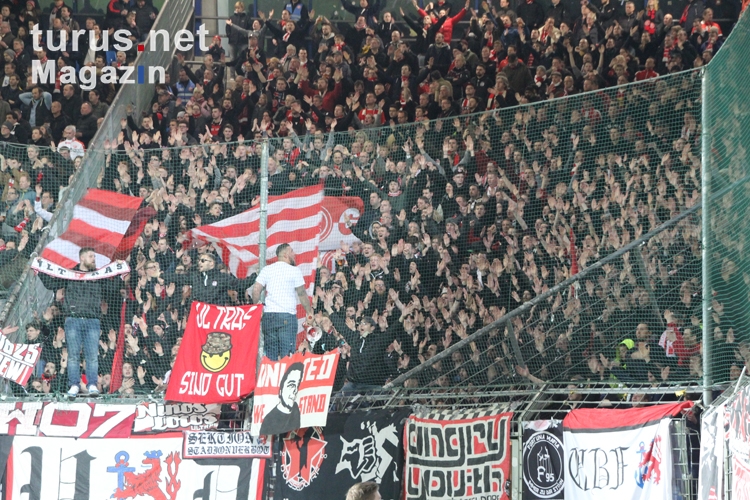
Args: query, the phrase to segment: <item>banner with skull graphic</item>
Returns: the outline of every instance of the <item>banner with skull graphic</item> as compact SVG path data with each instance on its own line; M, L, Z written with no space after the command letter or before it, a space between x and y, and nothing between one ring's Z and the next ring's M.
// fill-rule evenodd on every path
M335 413L329 414L326 426L304 428L288 433L280 438L281 457L276 466L276 496L290 500L328 500L334 498L345 498L347 490L356 483L375 480L380 486L379 490L383 500L401 499L403 465L404 457L402 440L404 424L411 411L406 410L388 410L342 414Z

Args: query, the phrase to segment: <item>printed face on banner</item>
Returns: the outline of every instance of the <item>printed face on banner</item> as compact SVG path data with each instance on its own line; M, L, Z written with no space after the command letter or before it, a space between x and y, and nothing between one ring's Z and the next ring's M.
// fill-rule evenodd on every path
M45 500L57 498L75 498L81 500L113 498L118 499L190 500L209 499L253 500L262 497L264 459L205 459L198 462L184 457L182 453L182 435L173 433L150 437L99 440L59 438L15 437L7 470L12 472L7 484L7 499L12 500Z
M216 306L193 301L184 337L173 368L166 394L166 400L194 403L225 403L238 401L249 395L255 387L255 371L262 306Z
M325 425L340 352L336 350L330 353L319 355L298 353L275 362L264 358L261 364L253 402L251 433L255 435L276 435L307 427L320 427Z

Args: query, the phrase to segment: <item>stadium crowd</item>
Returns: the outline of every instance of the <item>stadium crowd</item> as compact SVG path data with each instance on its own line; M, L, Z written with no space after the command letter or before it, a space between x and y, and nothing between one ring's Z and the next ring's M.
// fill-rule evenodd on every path
M660 11L656 0L639 10L634 3L581 3L580 12L568 12L556 1L548 11L532 0L511 10L506 0L478 11L444 1L391 13L362 0L356 6L342 3L355 22L338 28L297 1L285 6L277 23L273 11L251 20L240 1L227 24L229 56L218 36L195 72L179 53L174 83L159 85L150 113L123 120L120 135L106 142L107 161L99 187L141 197L158 212L136 243L130 260L133 271L125 280L113 280L102 308L99 389L108 392L119 327L126 332L122 395L162 390L178 348L192 299L219 304L248 303L250 280L234 280L210 247L189 248L186 232L247 210L258 203L261 139L270 138L269 191L272 196L322 182L327 196L360 196L365 212L346 224L362 243L341 246L332 268L318 268L315 294L316 328L300 338L300 349L342 351L337 388L347 381L358 391L376 389L700 202L700 79L694 69L708 63L724 39L712 13L727 6L690 2L680 20ZM523 384L554 380L669 383L701 376L700 220L692 216L648 241L644 247L588 275L573 291L561 293L512 321L524 363L519 363L507 330L494 331L405 382L442 391L454 385ZM62 388L67 362L61 293L25 332L30 340L43 339L45 364L29 385L29 392L56 392ZM60 190L44 173L22 186L24 234L14 251L30 251ZM3 162L3 172L30 172L38 157L44 169L59 170L65 155L29 148L28 158ZM738 362L727 370L741 368L750 354L750 347L734 338L733 325L721 322L717 335ZM720 321L722 296L716 297L714 313ZM9 235L19 227L6 220Z

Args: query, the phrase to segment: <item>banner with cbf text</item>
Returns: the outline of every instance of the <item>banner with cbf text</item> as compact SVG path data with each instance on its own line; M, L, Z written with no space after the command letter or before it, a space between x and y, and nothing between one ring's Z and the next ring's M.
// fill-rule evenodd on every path
M404 431L405 461L405 499L508 500L510 493L510 422L513 414L484 411L457 413L445 411L427 415L425 419L414 415L409 417Z
M339 359L338 349L322 355L296 353L292 356L285 357L278 361L272 361L264 357L261 363L254 396L251 429L251 435L276 435L307 427L325 427L331 395Z
M670 431L671 418L685 409L692 407L692 401L674 404L628 409L583 409L571 411L563 421L566 478L564 484L564 495L566 500L599 500L605 493L608 500L672 500L673 476Z
M401 441L404 423L410 412L407 408L398 410L360 411L349 414L331 413L325 427L309 427L290 432L280 437L281 456L276 465L275 497L290 500L321 500L344 499L349 488L357 482L374 481L380 485L379 491L383 500L400 500L402 489L403 446Z
M217 306L193 301L185 333L170 376L165 399L169 401L210 404L236 402L248 396L255 387L256 360L258 349L262 305L236 306Z
M94 500L108 499L233 500L254 500L263 497L264 459L211 459L193 460L184 458L182 454L183 434L170 434L103 440L14 436L6 470L6 487L4 491L6 500L40 500L59 499Z
M523 456L522 460L523 472L523 500L549 499L563 499L564 476L564 454L562 422L557 420L539 420L523 423Z

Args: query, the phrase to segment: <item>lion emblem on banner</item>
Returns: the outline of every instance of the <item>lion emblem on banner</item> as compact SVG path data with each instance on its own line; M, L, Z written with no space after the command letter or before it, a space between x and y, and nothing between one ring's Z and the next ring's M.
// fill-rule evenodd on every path
M135 468L129 466L129 454L122 450L115 455L115 465L107 468L107 472L118 474L118 485L111 498L125 500L141 496L155 500L176 500L181 483L177 478L179 466L182 461L178 452L170 453L164 461L168 478L163 492L160 485L162 481L161 476L162 471L161 450L144 452L143 466L150 467L141 473L136 473Z
M661 436L657 436L651 443L650 447L646 450L645 443L641 442L637 453L641 456L636 471L636 482L639 488L643 488L646 482L653 481L653 484L658 485L661 479L661 470L660 470L662 458L661 441Z

